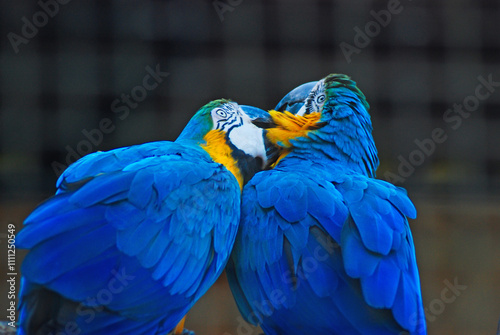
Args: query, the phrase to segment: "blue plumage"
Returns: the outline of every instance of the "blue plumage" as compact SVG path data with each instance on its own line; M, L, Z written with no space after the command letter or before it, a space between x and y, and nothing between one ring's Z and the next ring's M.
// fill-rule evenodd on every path
M275 109L282 111L290 109L300 117L321 113L318 121L303 137L291 132L289 153L281 159L274 169L257 173L244 189L242 199L242 218L232 255L227 267L228 276L232 291L242 314L249 322L260 325L267 335L278 334L297 335L302 334L425 334L426 330L415 251L407 217L414 218L417 212L404 190L386 182L373 178L378 164L377 151L371 134L372 128L365 97L348 77L343 75L330 75L317 83L302 85L282 100ZM276 118L277 128L289 129L284 119Z
M17 247L30 249L22 265L23 283L20 295L20 334L43 334L68 332L67 326L79 334L164 334L171 331L196 301L207 291L223 270L234 242L240 217L240 188L238 171L247 171L241 178L247 180L267 162L265 146L259 147L249 139L253 156L239 154L236 166L226 167L231 156L218 157L219 151L206 148L230 145L230 138L237 138L239 129L261 135L260 144L264 143L262 130L253 125L251 120L237 104L219 99L203 107L193 118L176 142L155 142L88 155L69 167L57 181L57 194L38 207L26 220L24 229L17 236ZM222 135L225 143L210 143L207 134L212 132L219 141ZM231 124L230 131L222 131L217 128ZM246 150L241 141L238 150Z

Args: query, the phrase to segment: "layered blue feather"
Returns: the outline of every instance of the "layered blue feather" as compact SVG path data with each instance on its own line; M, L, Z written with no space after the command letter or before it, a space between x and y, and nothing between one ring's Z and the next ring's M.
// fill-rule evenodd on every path
M321 109L321 128L311 131L305 136L290 140L292 147L291 152L281 160L273 170L260 172L244 187L242 201L242 216L237 238L227 270L230 285L240 311L247 321L261 327L267 335L342 334L426 334L424 313L414 246L407 218L415 218L416 211L405 190L383 181L373 178L378 164L377 152L371 133L371 123L364 96L345 75L330 75L323 81L326 88L326 101ZM308 110L299 99L311 99L313 85L306 84L289 93L276 107L282 111L289 107L294 112Z
M244 189L241 225L228 270L232 290L242 313L249 322L259 323L267 334L385 334L409 331L413 334L422 334L422 329L417 327L416 319L423 323L420 287L411 235L405 216L415 217L415 209L403 190L385 182L359 175L330 172L331 167L299 159L283 159L275 169L257 174ZM268 191L272 187L276 195L270 200Z
M154 334L169 332L222 272L235 238L239 219L240 189L235 177L220 164L213 162L209 155L196 145L167 142L156 142L88 155L69 167L58 180L58 194L41 205L26 219L25 228L16 236L17 247L31 249L22 264L23 284L20 307L22 333L31 333L34 327L39 326L46 332L64 330L72 321L81 334ZM37 319L52 319L51 324L37 324ZM32 308L34 304L46 305L41 309Z

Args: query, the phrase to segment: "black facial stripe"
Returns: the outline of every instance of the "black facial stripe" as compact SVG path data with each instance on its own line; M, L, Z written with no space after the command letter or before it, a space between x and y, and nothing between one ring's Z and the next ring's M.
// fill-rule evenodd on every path
M306 108L305 114L313 113L314 112L319 112L320 107L316 98L321 94L324 94L324 83L321 83L321 84L311 91L305 102L305 110ZM326 99L322 99L323 101Z
M242 117L239 117L238 120L239 121L238 123L236 119L234 122L228 123L225 124L224 127L227 126L228 126L226 132L229 133L233 130L232 129L239 127L243 125L243 121Z
M216 129L219 129L223 131L230 132L233 128L241 126L243 124L243 120L241 115L237 111L233 110L229 111L229 118L217 121L217 125Z

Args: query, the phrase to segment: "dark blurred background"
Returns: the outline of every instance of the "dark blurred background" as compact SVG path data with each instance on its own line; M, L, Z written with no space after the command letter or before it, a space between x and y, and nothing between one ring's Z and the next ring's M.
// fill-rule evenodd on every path
M381 161L378 176L407 188L420 214L412 223L430 334L494 334L500 313L500 2L491 0L402 1L263 1L238 0L140 1L17 0L0 2L0 266L1 270L0 311L7 309L7 224L12 223L20 230L23 220L38 203L53 194L57 175L71 162L87 153L156 140L174 140L196 110L210 100L223 97L271 110L284 94L301 83L317 80L333 72L346 73L356 81L370 103L376 141ZM258 334L241 321L223 277L190 313L186 326L202 334ZM17 252L17 280L23 252Z

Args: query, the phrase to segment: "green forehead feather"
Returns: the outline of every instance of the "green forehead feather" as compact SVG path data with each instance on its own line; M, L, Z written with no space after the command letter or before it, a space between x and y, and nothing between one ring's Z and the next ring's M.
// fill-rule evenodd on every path
M370 107L363 92L356 86L356 82L354 81L348 76L344 74L329 74L325 79L325 87L328 93L328 97L330 98L336 95L336 91L342 88L345 88L352 92L359 100L362 103L366 110L369 110ZM343 95L347 94L344 90Z
M200 109L193 117L193 119L198 118L201 122L203 118L206 122L208 122L212 123L211 115L211 111L215 108L219 107L226 103L230 103L231 101L227 99L217 99L219 100L214 100L208 103L201 108Z
M201 108L198 111L191 119L180 135L178 139L191 139L199 141L202 141L203 137L211 130L213 129L213 121L211 115L211 111L216 108L226 103L230 103L231 101L227 99L219 99L210 102L205 105Z
M228 99L217 99L219 100L214 100L208 103L204 106L201 108L199 113L210 113L210 111L217 107L218 107L226 103L231 103L232 101Z

